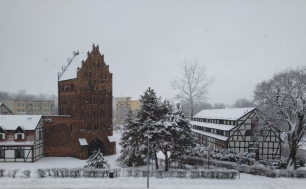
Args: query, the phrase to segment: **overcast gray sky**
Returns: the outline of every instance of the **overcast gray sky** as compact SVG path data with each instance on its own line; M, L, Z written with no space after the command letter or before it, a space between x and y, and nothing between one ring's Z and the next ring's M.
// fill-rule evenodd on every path
M67 58L71 57L74 50L84 52L92 50L92 43L99 44L101 54L105 54L105 60L113 74L113 96L130 96L137 100L149 86L154 89L159 97L171 99L178 92L172 89L170 82L173 78L181 76L179 66L183 60L192 61L196 58L201 65L205 65L209 76L214 76L216 80L210 89L207 102L233 104L237 98L246 98L251 99L253 90L256 84L271 77L275 71L279 71L291 67L306 65L306 1L283 1L279 0L271 1L264 0L248 1L177 1L79 1L6 1L0 0L0 90L16 92L20 89L26 89L28 93L36 94L42 92L57 95L57 72L61 71L61 66L66 65Z

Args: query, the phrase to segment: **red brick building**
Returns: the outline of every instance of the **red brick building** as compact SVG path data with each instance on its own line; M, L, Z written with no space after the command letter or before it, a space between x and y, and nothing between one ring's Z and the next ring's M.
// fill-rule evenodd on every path
M99 54L99 46L93 45L92 51L85 53L74 52L73 58L68 60L68 65L63 67L62 72L58 74L58 98L59 116L43 116L44 120L44 130L45 152L45 156L70 156L82 159L87 159L95 149L101 149L105 155L116 154L115 143L112 138L113 131L112 124L112 74L109 70L109 66L104 62L104 55Z

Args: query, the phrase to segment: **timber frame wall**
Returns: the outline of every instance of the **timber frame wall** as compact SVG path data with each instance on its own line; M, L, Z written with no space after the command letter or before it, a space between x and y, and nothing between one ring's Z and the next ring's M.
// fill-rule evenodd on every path
M280 137L281 131L271 126L267 126L262 130L255 133L254 131L256 127L256 116L259 110L255 109L244 115L238 119L233 121L225 120L211 120L195 118L192 125L192 133L193 135L201 146L210 146L215 149L220 149L224 148L233 149L237 152L254 152L256 155L256 160L264 158L281 158L281 145L282 141ZM197 122L208 122L218 124L222 124L226 122L234 126L232 129L228 130L205 128L198 125L197 126Z

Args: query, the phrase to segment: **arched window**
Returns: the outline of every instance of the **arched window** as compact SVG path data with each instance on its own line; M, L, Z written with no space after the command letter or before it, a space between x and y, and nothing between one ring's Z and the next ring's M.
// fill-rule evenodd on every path
M85 78L87 76L87 72L85 70L84 74Z
M95 65L95 63L93 61L92 64L93 68Z

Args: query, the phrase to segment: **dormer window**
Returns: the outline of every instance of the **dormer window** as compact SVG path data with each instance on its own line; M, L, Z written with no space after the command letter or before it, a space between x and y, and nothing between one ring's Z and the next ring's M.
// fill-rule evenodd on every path
M2 133L0 133L0 140L3 140L5 135Z
M24 129L20 126L18 127L17 128L13 133L14 133L14 136L15 140L21 140L25 139L25 133Z
M17 134L17 138L18 140L22 140L22 134Z

